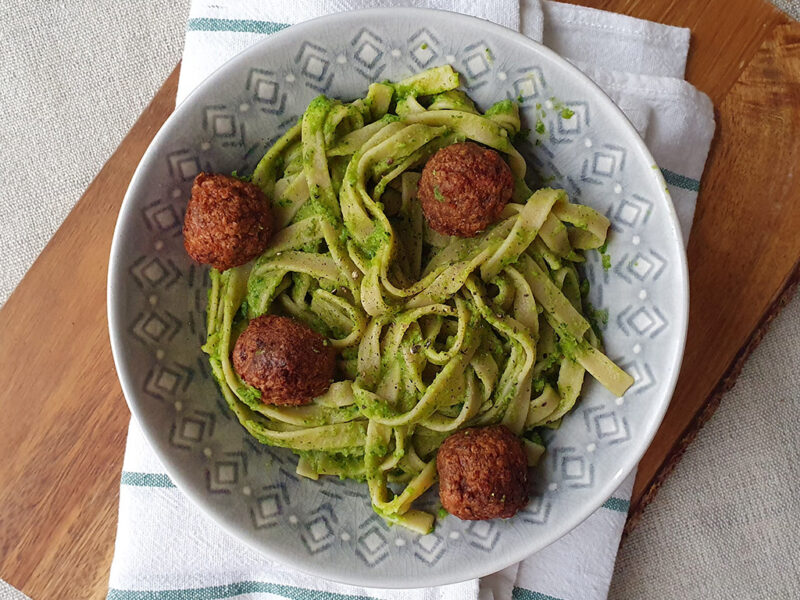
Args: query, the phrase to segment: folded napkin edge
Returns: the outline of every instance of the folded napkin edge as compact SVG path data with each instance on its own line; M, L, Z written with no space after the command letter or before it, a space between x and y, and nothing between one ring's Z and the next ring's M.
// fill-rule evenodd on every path
M552 0L541 0L542 4L547 10L560 13L559 20L555 25L573 24L597 27L618 33L623 33L633 36L640 37L649 42L660 40L667 40L687 45L687 51L691 33L690 28L661 23L618 13L612 13L596 8L559 2ZM585 15L591 15L592 21L582 18ZM670 46L680 50L682 47Z

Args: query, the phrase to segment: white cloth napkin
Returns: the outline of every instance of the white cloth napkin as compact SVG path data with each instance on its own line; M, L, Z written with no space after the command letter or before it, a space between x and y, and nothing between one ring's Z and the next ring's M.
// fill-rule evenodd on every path
M387 590L346 586L302 574L270 561L229 536L199 513L174 486L145 440L135 421L131 421L123 469L116 550L110 577L109 600L162 600L236 598L286 598L297 600L601 600L606 598L635 475L631 474L603 507L567 536L516 565L488 577L449 586L411 590ZM714 129L713 109L709 99L683 80L690 31L582 7L536 0L477 2L466 0L425 0L405 3L472 14L517 30L547 45L571 61L593 78L630 117L663 171L679 216L685 242L690 232L699 184ZM332 12L395 4L389 0L315 0L304 2L237 0L216 4L217 0L194 0L190 11L178 95L178 103L217 67L250 45L292 23Z

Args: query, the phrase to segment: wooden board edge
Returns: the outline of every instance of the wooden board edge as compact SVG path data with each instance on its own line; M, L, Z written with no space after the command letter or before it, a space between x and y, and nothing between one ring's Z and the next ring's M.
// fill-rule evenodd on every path
M714 414L721 402L723 396L733 388L745 364L752 353L759 345L768 331L772 322L794 296L800 283L800 260L798 260L781 291L765 312L756 328L736 355L726 371L691 422L674 444L661 466L646 487L644 492L639 499L632 501L621 539L621 544L635 528L641 519L645 510L655 497L663 484L676 468L688 447L696 438L701 430Z

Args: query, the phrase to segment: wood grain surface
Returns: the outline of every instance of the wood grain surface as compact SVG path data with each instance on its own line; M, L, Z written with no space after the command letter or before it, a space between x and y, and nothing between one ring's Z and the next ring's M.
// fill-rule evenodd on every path
M742 73L717 106L717 132L706 167L688 250L691 301L688 339L680 378L664 422L640 465L633 496L631 514L635 516L649 498L646 491L664 474L659 471L675 465L670 459L682 451L681 439L692 430L692 423L704 401L714 395L715 388L737 361L742 349L750 346L747 342L791 280L800 259L800 186L793 179L795 172L800 173L800 22L781 22L771 29Z
M114 540L121 464L129 415L113 368L107 332L105 297L107 261L117 212L131 176L147 146L173 108L179 72L176 68L2 309L0 319L0 437L0 576L36 600L54 598L105 598ZM800 244L800 187L792 180L800 160L800 26L760 0L716 0L688 3L675 0L602 0L591 6L692 29L692 48L687 69L687 79L710 96L717 110L717 133L703 180L689 251L692 303L686 357L677 390L663 425L641 464L631 504L634 521L713 406L722 389L759 336L789 282L796 278ZM70 270L62 269L65 255L70 258Z

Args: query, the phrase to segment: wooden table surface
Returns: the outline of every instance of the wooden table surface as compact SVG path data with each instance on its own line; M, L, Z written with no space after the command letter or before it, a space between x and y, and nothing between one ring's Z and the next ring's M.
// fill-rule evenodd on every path
M107 331L105 297L107 261L116 215L130 178L148 144L173 109L178 77L177 67L89 188L0 312L0 482L0 577L34 598L104 598L113 551L122 458L129 415L113 367ZM688 251L692 300L684 368L666 418L638 471L629 523L632 527L699 427L709 417L768 322L797 282L800 244L800 186L792 179L800 164L800 25L760 0L711 0L690 3L671 0L600 0L591 6L692 29L692 43L686 79L710 96L716 109L717 130L703 180Z

